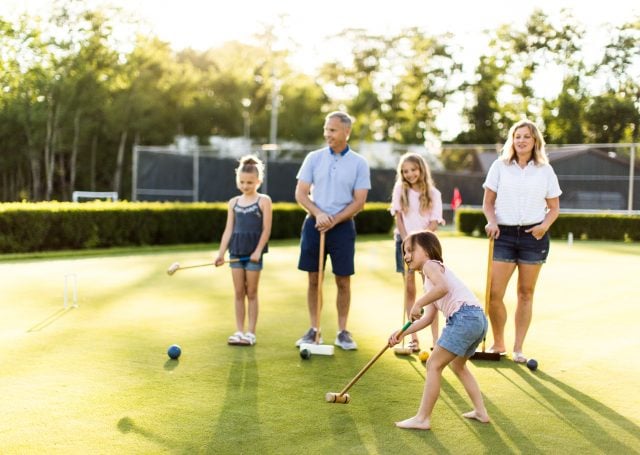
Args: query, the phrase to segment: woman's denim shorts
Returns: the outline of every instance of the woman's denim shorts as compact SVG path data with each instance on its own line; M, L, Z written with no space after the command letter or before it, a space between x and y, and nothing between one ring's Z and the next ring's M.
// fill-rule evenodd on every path
M451 315L447 320L441 335L437 342L438 345L460 357L470 357L476 352L477 348L484 338L487 332L488 326L488 322L481 307L463 304L458 311Z
M524 232L537 224L525 226L513 226L499 225L500 233L499 237L495 239L493 260L503 262L529 264L541 264L545 263L549 252L550 240L548 232L538 241L531 233Z

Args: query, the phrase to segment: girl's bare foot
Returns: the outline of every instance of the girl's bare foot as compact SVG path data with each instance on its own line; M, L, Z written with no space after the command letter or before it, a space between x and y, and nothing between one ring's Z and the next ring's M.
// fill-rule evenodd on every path
M483 423L489 423L490 419L487 413L486 412L482 413L479 412L475 410L471 411L463 414L463 417L470 419L474 419L479 421Z
M399 422L395 422L395 425L400 428L413 429L430 430L430 419L426 419L422 420L415 416L413 417Z
M506 349L503 347L495 346L495 345L491 347L487 352L494 353L498 353L501 355L506 355Z

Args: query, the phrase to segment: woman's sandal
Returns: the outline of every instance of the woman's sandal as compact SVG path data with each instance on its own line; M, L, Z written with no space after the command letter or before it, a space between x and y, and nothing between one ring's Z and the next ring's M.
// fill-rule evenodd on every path
M493 348L491 348L486 351L489 353L498 353L502 358L502 356L506 356L507 352L505 351L497 351Z
M413 353L418 352L420 351L419 342L416 340L412 340L412 341L408 343L408 348L410 348Z
M245 339L245 335L242 332L238 331L233 334L233 335L229 336L228 340L228 344L231 345L249 345L250 343Z
M514 351L512 355L512 360L516 363L526 363L527 361L527 359L522 352L516 352Z

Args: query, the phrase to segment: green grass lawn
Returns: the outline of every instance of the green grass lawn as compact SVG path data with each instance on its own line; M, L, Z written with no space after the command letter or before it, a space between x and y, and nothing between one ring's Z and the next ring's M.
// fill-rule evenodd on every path
M604 242L553 242L549 262L543 267L534 305L534 319L524 351L541 363L536 373L510 361L475 361L472 367L485 397L492 423L486 426L460 417L471 406L463 389L450 370L444 373L442 393L432 416L432 432L396 429L393 422L415 414L424 384L424 366L415 358L385 353L349 392L353 401L347 405L324 403L325 392L339 392L384 344L390 332L401 326L401 276L393 272L393 243L389 237L363 237L359 239L349 326L361 349L301 360L293 343L309 327L305 301L306 275L296 270L298 248L296 242L272 242L261 281L258 345L248 348L227 346L226 339L234 330L231 278L227 267L183 270L170 277L164 272L173 261L186 265L210 261L213 253L206 246L156 248L20 257L0 257L0 339L2 343L0 382L4 420L0 428L0 454L60 453L285 454L562 453L640 453L640 424L637 391L640 380L637 287L640 244ZM487 240L443 234L444 261L482 297L484 293ZM325 311L322 319L326 343L332 342L336 327L335 290L329 264L325 285ZM77 274L79 308L66 310L62 308L64 275ZM508 291L508 340L512 343L515 288ZM184 348L180 361L169 361L165 350L175 342ZM420 336L426 348L429 336Z

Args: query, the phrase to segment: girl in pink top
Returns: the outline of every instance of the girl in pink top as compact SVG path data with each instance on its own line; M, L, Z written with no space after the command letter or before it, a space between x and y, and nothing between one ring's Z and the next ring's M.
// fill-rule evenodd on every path
M406 153L400 159L397 170L397 178L392 192L391 213L395 218L396 224L394 235L396 246L396 272L403 273L404 281L405 309L407 316L414 303L416 295L415 273L412 269L405 270L402 251L402 242L409 233L422 230L436 231L439 224L445 224L442 215L442 201L441 194L432 181L428 165L423 157L416 153ZM434 347L438 338L438 320L436 316L431 326ZM420 352L418 336L413 334L409 346L413 352Z
M403 242L404 260L411 269L419 270L424 278L424 294L415 303L411 309L410 316L414 323L406 330L405 335L410 335L432 323L439 309L446 318L446 324L432 354L428 359L425 385L419 409L416 415L405 420L396 422L396 427L427 430L431 428L431 415L439 395L443 368L449 365L463 385L475 408L462 416L487 424L490 420L477 382L465 363L473 355L486 333L488 326L487 320L481 307L473 292L458 279L443 263L441 245L436 235L427 231L410 234ZM389 347L394 346L401 341L396 330L389 338Z

